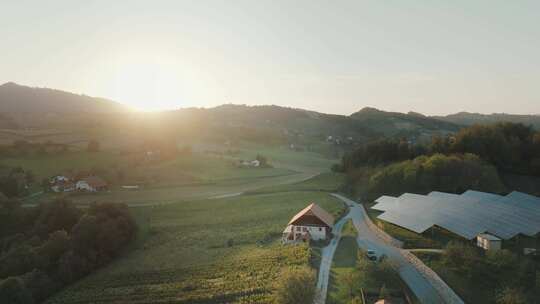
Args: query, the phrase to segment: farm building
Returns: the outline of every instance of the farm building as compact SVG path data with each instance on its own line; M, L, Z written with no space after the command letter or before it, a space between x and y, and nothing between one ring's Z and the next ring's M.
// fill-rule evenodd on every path
M59 175L52 177L49 181L50 189L54 192L68 192L75 191L75 188L74 177L66 174L67 175Z
M76 186L77 191L81 191L94 192L103 191L107 189L108 185L104 180L99 177L95 176L90 176L77 181Z
M491 251L499 250L501 249L502 241L501 239L495 236L488 233L483 233L485 234L479 234L477 237L477 246L482 248L486 250L493 250Z
M540 198L520 192L515 191L505 196L469 190L460 195L435 191L425 195L405 193L398 197L384 196L377 199L373 209L385 212L377 217L382 220L418 233L422 233L434 226L442 228L466 239L477 241L477 245L487 250L499 249L503 240L511 239L519 235L530 237L537 237L540 232Z
M252 161L246 160L239 160L237 163L237 167L259 167L261 164L259 160L250 160Z
M334 217L315 203L312 203L294 216L289 222L283 233L282 239L284 243L312 240L325 240L330 236L334 222Z

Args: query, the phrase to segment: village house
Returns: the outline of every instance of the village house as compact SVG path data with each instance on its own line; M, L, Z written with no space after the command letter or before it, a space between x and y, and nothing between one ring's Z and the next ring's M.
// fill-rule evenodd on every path
M108 185L104 180L99 177L95 176L90 176L77 181L76 186L76 190L79 191L95 192L107 190Z
M285 243L290 243L311 240L325 240L330 238L334 222L334 217L315 203L312 203L294 216L289 222L283 233L282 241Z
M68 174L64 174L66 175L57 175L53 177L49 180L50 189L54 192L70 192L75 190L75 188L74 177Z
M259 160L250 160L252 161L246 160L238 160L236 164L237 167L249 167L247 168L254 167L260 167L261 164Z
M502 240L499 238L491 234L487 233L482 233L477 236L477 246L482 248L485 250L493 250L491 251L500 250L501 248Z

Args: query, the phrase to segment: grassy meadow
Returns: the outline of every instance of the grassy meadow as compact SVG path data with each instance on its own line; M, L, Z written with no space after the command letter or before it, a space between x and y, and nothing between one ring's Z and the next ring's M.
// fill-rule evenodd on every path
M221 199L193 201L161 206L132 208L141 229L139 238L133 249L107 267L87 277L50 299L47 303L146 303L150 302L199 303L270 303L275 281L282 269L296 265L308 265L312 250L305 245L291 246L282 246L279 241L282 231L290 218L310 202L315 202L336 216L345 208L342 203L324 192L288 191L263 194L255 194Z
M356 265L358 246L356 239L357 232L353 225L352 220L349 220L344 226L342 232L342 237L340 240L334 256L331 271L328 290L329 293L327 302L331 304L338 304L345 303L340 296L340 281L349 273L353 271Z
M322 172L327 172L334 161L312 152L295 152L285 147L272 146L268 147L245 144L236 148L234 156L224 153L225 146L194 146L194 152L189 154L180 153L171 159L152 161L141 160L142 154L121 152L117 149L105 149L98 152L89 152L82 150L65 152L54 154L33 154L0 158L0 166L8 168L19 167L32 172L35 177L35 181L29 190L29 195L43 191L40 185L41 180L60 173L85 171L91 172L105 179L109 184L109 191L97 193L78 193L62 194L48 193L29 197L24 202L30 204L59 196L67 196L76 203L84 205L96 201L124 202L131 204L157 204L188 200L209 198L256 190L261 188L278 187L274 191L281 191L280 186L304 181ZM267 168L241 168L234 164L239 159L254 159L259 154L266 156L271 166ZM140 185L140 189L136 191L122 190L121 185ZM331 190L337 189L336 185L342 182L341 177L332 182ZM313 186L308 186L305 190L311 190L316 183L325 184L332 181L315 181Z

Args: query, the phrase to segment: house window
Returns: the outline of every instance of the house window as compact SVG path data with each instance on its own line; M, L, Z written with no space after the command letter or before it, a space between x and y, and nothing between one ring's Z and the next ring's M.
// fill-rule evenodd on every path
M302 231L305 232L307 231L307 228L305 227L303 227Z
M319 231L322 231L322 227L319 227Z
M301 231L301 227L297 226L296 229L296 231Z

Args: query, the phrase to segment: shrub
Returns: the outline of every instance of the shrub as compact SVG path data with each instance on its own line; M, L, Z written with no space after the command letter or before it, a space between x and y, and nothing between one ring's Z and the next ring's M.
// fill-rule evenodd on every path
M16 277L10 277L0 282L0 298L2 301L2 303L19 304L30 304L34 303L31 293L26 287L21 279Z
M524 304L529 303L526 298L524 294L520 289L510 288L506 287L499 293L496 299L496 303L499 304Z
M311 269L307 267L300 267L302 268L287 269L282 275L276 289L275 300L277 304L312 304L316 295L315 276L315 272Z

